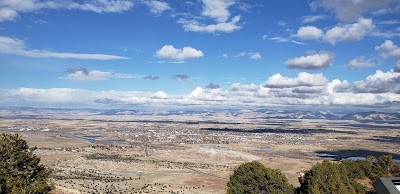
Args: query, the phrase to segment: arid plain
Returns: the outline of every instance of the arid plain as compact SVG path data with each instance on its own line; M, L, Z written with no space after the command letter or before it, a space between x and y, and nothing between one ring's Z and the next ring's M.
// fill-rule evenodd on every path
M262 113L249 111L243 111L238 114L229 114L225 112L180 114L141 114L125 112L111 115L98 114L82 111L47 112L27 111L13 111L1 109L0 133L19 133L31 146L37 146L36 153L44 164L53 170L52 180L57 189L52 193L225 193L227 181L235 168L241 163L256 160L260 161L267 167L280 169L288 178L291 183L298 186L297 178L300 172L307 170L324 159L336 160L374 155L392 154L395 159L400 159L400 124L396 122L369 122L349 119L299 118L289 117L277 112Z

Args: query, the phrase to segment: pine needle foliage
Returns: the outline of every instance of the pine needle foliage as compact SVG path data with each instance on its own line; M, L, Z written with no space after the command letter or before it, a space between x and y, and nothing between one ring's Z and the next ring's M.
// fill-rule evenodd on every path
M52 190L53 186L49 183L48 178L51 172L39 163L41 159L32 152L37 148L29 148L26 141L22 139L20 135L16 134L0 134L0 193L3 194L38 194L47 193Z
M239 166L230 177L230 179L227 185L228 187L227 194L240 194L244 193L249 194L258 194L262 193L275 194L289 194L294 193L294 188L288 181L284 174L279 171L279 170L267 168L263 165L256 161L245 163Z

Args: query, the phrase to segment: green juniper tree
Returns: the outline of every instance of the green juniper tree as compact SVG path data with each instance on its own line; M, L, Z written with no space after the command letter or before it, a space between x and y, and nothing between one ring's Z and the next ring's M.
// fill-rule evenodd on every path
M230 177L230 179L227 185L228 186L227 193L230 194L237 194L241 193L256 194L264 193L273 194L287 194L294 193L294 188L288 181L284 174L282 174L279 170L267 168L263 165L256 161L245 163L239 166Z
M50 170L46 169L43 165L39 164L40 160L33 152L36 148L29 148L26 141L22 139L18 134L1 134L0 137L0 193L3 194L7 193L18 194L25 194L23 193L35 194L48 193L52 189L52 185L48 183L48 178L50 174Z
M255 161L242 164L236 169L229 179L227 192L228 194L241 193L265 193L274 194L289 193L306 194L337 194L374 193L374 191L359 182L363 179L369 179L373 182L377 177L390 176L400 176L400 165L393 160L391 155L385 155L377 158L370 156L365 160L361 160L355 161L351 160L347 160L339 162L324 161L315 165L309 170L305 174L300 180L301 185L294 191L293 186L289 184L285 176L280 171L264 167L261 163Z
M322 163L318 163L305 173L304 181L298 189L298 193L302 193L307 194L311 193L314 194L323 194L327 193L336 194L344 194L342 193L351 194L357 194L352 183L348 176L347 168L341 163L336 163L328 161L323 161Z

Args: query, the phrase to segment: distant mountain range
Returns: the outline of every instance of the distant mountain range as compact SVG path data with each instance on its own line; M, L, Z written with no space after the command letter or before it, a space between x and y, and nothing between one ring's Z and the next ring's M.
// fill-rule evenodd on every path
M348 113L348 114L339 113L335 113L323 111L274 111L276 112L270 111L264 111L266 112L261 112L264 116L264 118L290 119L316 119L339 120L352 120L362 122L393 123L400 123L400 113L389 113L373 111L365 112Z
M382 122L386 122L391 121L400 123L400 113L387 113L371 111L372 112L363 112L351 114L344 115L341 119L346 120L366 121Z
M86 109L42 108L20 107L0 107L0 115L31 116L68 115L91 115L116 116L120 115L155 116L189 116L212 117L234 117L252 119L315 119L338 120L352 120L362 122L391 123L396 123L400 124L400 113L389 113L373 111L366 112L346 113L338 113L327 111L319 111L279 110L260 109L252 110L249 109L245 110L230 109L212 110L147 110L110 109L105 110L99 109Z

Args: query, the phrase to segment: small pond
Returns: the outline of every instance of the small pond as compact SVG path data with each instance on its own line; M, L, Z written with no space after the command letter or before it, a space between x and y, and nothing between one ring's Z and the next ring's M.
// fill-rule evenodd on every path
M100 139L104 137L104 136L95 135L91 135L79 136L69 133L64 133L63 136L68 137L79 138L87 141L92 144L96 144L96 142L111 143L116 143L127 144L127 142L123 140L119 139Z

